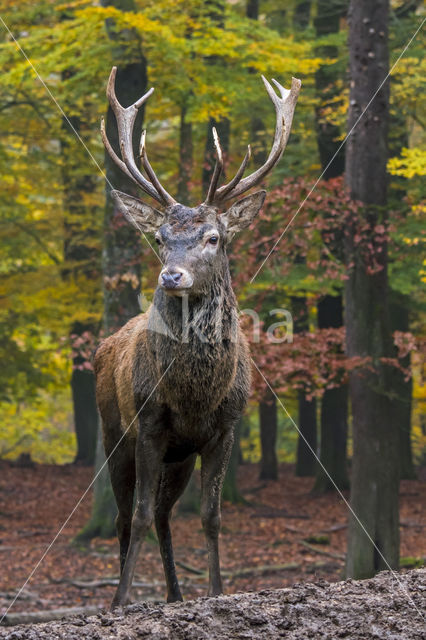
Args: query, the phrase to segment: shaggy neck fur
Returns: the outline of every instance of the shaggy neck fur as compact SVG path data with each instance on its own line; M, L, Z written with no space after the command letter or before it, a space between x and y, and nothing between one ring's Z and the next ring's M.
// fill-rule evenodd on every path
M237 362L238 320L235 296L231 286L228 264L225 263L220 273L214 274L208 292L198 297L179 298L169 295L160 288L156 290L148 324L148 343L150 354L158 372L165 375L163 380L172 409L180 413L196 415L200 411L210 411L219 405L234 380Z

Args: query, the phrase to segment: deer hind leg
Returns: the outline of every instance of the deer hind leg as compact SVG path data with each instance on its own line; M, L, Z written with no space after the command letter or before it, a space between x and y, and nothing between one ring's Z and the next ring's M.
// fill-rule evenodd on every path
M116 527L120 550L120 575L122 574L130 541L135 483L135 457L134 444L124 439L123 439L109 458L108 450L106 451L112 487L116 502L118 511L116 519Z
M232 448L233 440L233 427L223 433L216 445L207 445L201 452L201 488L202 492L201 503L201 519L206 538L209 564L209 584L208 595L212 596L221 594L223 590L220 571L219 552L219 536L221 516L220 511L220 504L222 487Z
M154 512L162 468L162 462L167 444L164 440L163 429L154 416L145 419L143 425L141 417L137 437L135 453L136 487L136 502L131 524L131 531L130 540L119 584L111 605L112 608L128 604L130 600L130 592L137 559L143 541L154 520Z
M172 508L185 489L195 466L196 454L192 454L184 462L164 463L162 473L155 511L155 524L159 542L161 554L167 586L167 602L183 601L178 581L176 574L169 521Z

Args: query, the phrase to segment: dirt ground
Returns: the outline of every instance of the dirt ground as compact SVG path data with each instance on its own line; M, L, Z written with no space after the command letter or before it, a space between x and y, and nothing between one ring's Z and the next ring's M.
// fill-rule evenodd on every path
M239 485L246 503L239 505L224 503L222 511L221 560L226 594L288 587L301 582L310 583L326 580L333 583L342 580L346 542L347 508L339 497L333 494L317 497L310 495L313 479L295 478L292 465L281 465L279 482L261 483L258 479L258 468L254 465L242 465L239 470ZM22 587L92 479L92 469L70 466L37 466L32 469L18 468L3 462L0 467L0 557L1 561L0 594L2 613L9 607L18 589ZM115 539L108 540L94 539L88 548L72 546L70 541L88 519L92 499L90 493L75 512L54 544L37 568L9 613L14 614L70 607L107 607L115 590L111 582L118 574L118 546ZM174 547L183 594L186 600L206 595L207 586L205 542L198 516L178 516L173 521ZM401 556L407 566L420 566L426 557L426 484L423 477L415 481L403 481L401 485ZM164 601L165 585L158 547L153 536L144 546L136 571L134 600Z
M305 640L309 638L328 640L347 637L351 640L424 640L426 628L424 614L426 610L426 569L418 569L395 576L389 571L381 573L372 580L339 582L331 584L324 581L295 585L291 588L198 599L184 603L161 605L150 603L139 603L113 612L103 612L91 617L81 615L37 625L17 626L12 630L0 629L0 636L8 640L109 640L113 638L124 640L134 640L148 637L153 640L214 640L218 638L238 640Z

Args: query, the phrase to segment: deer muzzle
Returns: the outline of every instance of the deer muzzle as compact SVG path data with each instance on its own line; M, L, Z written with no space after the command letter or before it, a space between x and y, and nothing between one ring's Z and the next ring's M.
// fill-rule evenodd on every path
M172 267L164 267L160 273L158 280L159 286L168 292L172 293L192 288L193 282L193 278L186 269L178 266Z

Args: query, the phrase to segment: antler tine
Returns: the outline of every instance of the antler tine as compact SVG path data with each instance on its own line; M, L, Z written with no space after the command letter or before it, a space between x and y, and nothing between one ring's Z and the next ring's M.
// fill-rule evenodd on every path
M146 148L145 144L146 138L146 131L144 130L141 135L140 150L140 155L143 166L149 178L157 191L164 201L166 201L169 205L175 202L162 186L157 177L148 160Z
M214 170L209 187L206 199L206 204L210 204L214 201L215 195L217 188L218 182L223 169L223 156L218 135L215 126L212 129L214 145L216 150L216 161Z
M269 96L274 105L276 113L276 124L274 140L269 156L263 166L258 169L252 174L241 180L244 171L248 161L247 155L235 177L231 182L217 189L214 200L217 203L236 197L258 184L277 163L280 159L285 149L289 136L294 112L301 86L301 81L292 77L292 85L290 90L286 89L274 80L272 81L279 91L282 97L279 97L269 82L262 75L262 79Z
M108 81L107 90L107 96L112 109L116 118L119 136L119 141L122 159L118 158L107 138L105 131L103 131L103 140L108 152L116 164L146 193L159 202L164 205L174 204L175 200L170 196L160 184L150 166L151 175L148 174L152 181L152 184L144 177L136 165L133 152L133 146L132 141L134 125L139 109L153 93L154 89L152 88L134 103L126 108L121 105L116 96L115 89L115 80L117 71L117 67L113 67ZM152 180L153 175L156 180Z
M227 194L239 183L250 160L251 156L251 147L252 146L248 145L247 151L245 156L237 172L234 177L227 185L223 185L220 190L221 192L221 200L226 199Z
M139 186L138 182L130 172L122 160L117 155L112 147L106 134L104 117L102 115L101 122L101 128L100 126L102 140L105 147L109 155L125 174L134 182Z

